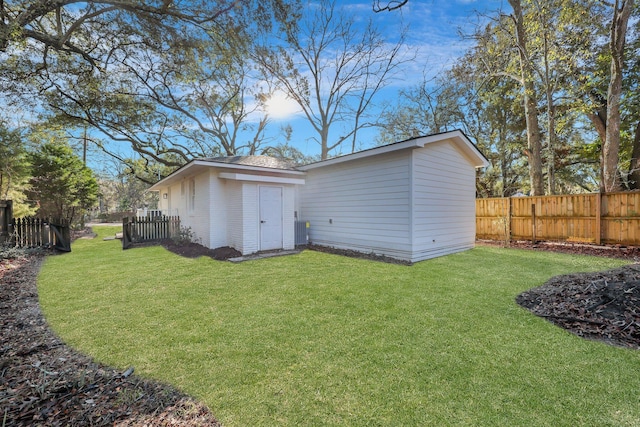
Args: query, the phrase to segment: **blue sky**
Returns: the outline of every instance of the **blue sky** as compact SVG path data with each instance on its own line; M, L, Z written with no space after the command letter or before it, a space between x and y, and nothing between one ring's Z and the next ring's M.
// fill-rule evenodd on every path
M371 0L359 0L343 1L337 0L337 5L345 8L345 11L352 14L358 23L366 23L370 17L389 41L393 42L402 26L409 26L407 49L416 55L416 60L406 65L394 83L381 92L378 98L379 103L393 102L401 89L413 86L422 81L424 71L434 75L448 68L472 43L468 40L463 40L458 32L469 33L484 19L481 14L489 14L501 9L507 11L509 7L506 0L451 0L447 1L425 0L411 0L398 11L373 13ZM280 129L285 126L291 126L293 130L291 144L307 155L316 156L320 154L320 145L312 139L316 135L307 121L298 111L294 103L281 97L274 101L270 112L271 122L267 136L271 138L269 145L274 145L285 140ZM358 149L365 149L375 145L375 138L378 133L377 128L359 132ZM89 157L90 166L97 170L111 170L111 162L104 162L103 154L94 152ZM123 143L111 143L109 148L118 152L123 157L137 156ZM350 152L350 146L344 146L329 153L333 156ZM333 129L333 135L337 134L338 129ZM254 135L247 135L248 140Z
M487 19L482 16L500 10L510 10L507 0L453 0L447 1L425 0L411 0L399 10L373 13L371 0L336 2L348 13L352 13L358 23L366 23L370 17L391 43L402 26L408 26L407 48L417 56L414 62L405 65L398 78L379 95L378 102L393 101L401 89L411 87L422 81L424 71L431 75L435 75L451 66L460 55L470 46L471 42L460 37L459 33L470 33L480 23ZM321 147L312 138L314 134L305 118L295 112L296 108L292 101L288 102L281 97L274 102L270 111L272 119L272 131L277 133L280 126L290 125L293 129L291 144L307 155L318 155ZM359 148L364 149L375 145L375 137L377 130L363 132L359 138ZM351 147L343 147L341 151L330 154L343 154L349 151Z

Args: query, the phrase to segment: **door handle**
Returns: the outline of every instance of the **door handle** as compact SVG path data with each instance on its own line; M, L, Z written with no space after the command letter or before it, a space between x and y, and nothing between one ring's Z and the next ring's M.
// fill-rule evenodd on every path
M260 223L266 223L266 221L265 220L261 220Z

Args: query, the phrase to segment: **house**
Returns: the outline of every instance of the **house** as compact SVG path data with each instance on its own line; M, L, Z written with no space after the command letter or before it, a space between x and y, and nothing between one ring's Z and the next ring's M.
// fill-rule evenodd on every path
M263 156L243 156L194 160L153 186L151 190L160 192L160 209L180 215L183 225L190 228L206 247L232 246L244 254L273 249L290 249L295 246L294 229L296 219L310 222L309 237L314 244L383 255L413 262L473 248L475 240L475 192L476 168L488 166L486 158L462 132L456 130L407 140L295 168L283 161Z

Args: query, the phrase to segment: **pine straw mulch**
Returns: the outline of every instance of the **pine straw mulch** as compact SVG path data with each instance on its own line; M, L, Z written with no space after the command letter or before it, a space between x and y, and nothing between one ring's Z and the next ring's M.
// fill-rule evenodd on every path
M40 311L36 286L36 278L43 259L42 255L0 260L0 426L220 426L214 417L205 406L167 385L139 378L130 369L120 372L94 362L90 358L71 349L50 331Z

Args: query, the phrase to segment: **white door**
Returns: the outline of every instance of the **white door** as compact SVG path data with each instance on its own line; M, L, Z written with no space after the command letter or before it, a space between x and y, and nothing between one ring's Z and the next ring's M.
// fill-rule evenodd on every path
M259 189L260 232L260 250L265 250L282 249L283 245L283 219L282 196L282 187L262 186Z

